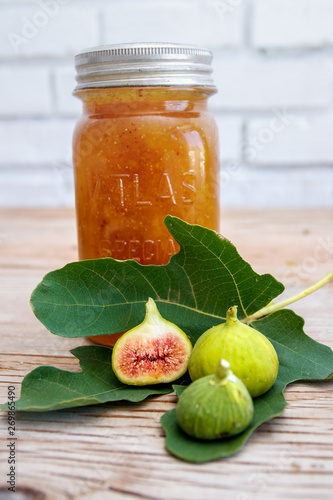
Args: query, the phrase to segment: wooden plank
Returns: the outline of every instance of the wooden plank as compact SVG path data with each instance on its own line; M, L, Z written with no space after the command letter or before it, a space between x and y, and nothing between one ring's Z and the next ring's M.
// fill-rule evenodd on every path
M18 465L17 492L21 491L24 498L98 500L137 498L174 500L190 498L194 500L225 498L235 500L278 498L299 499L328 499L332 497L333 475L333 419L332 415L333 389L330 381L311 383L297 383L288 387L286 395L289 405L282 415L263 425L254 433L243 450L230 458L200 465L186 463L173 458L164 448L163 431L158 421L163 413L174 407L176 395L167 395L137 404L109 404L45 413L21 413L17 415L17 455ZM70 209L48 210L2 210L0 214L0 325L1 343L0 366L0 397L2 402L6 400L8 385L15 385L18 394L23 377L35 367L44 364L77 371L80 367L68 350L89 341L82 339L64 339L50 334L36 319L29 305L30 294L45 273L77 259L74 211ZM236 245L241 255L251 263L257 272L270 272L289 286L284 295L290 295L323 277L333 266L332 210L287 211L283 210L224 210L221 215L222 233ZM333 286L329 285L292 307L306 319L306 332L315 339L333 347L332 330L333 319L332 300ZM0 491L6 491L7 451L7 415L0 414L1 445L0 450Z

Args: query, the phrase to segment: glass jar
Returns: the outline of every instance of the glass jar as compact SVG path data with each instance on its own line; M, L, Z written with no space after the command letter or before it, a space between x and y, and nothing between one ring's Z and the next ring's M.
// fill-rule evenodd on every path
M79 259L110 257L121 260L134 259L141 264L166 264L172 255L178 251L178 246L162 223L167 214L174 215L192 224L198 224L219 231L219 168L218 135L216 125L207 105L207 100L216 90L211 79L211 63L212 55L209 51L190 46L162 43L146 43L106 46L89 49L76 56L77 84L74 94L83 101L83 113L74 131L73 151Z

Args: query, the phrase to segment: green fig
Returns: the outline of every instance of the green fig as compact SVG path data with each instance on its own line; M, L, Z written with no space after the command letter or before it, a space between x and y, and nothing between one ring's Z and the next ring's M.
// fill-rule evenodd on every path
M230 370L230 365L226 360L222 359L218 363L215 375L209 375L199 379L189 385L181 395L177 404L176 411L177 421L184 432L193 437L209 440L232 436L241 433L249 424L252 418L254 409L252 399L244 384Z
M186 334L174 324L166 320L161 316L153 299L149 298L146 304L146 315L143 322L120 337L114 346L112 354L112 364L113 370L118 379L125 384L134 385L146 385L171 382L179 378L186 372L189 359L192 349L192 345Z
M221 357L230 362L232 372L244 383L252 397L257 397L268 391L275 381L277 376L279 363L275 349L269 340L257 330L237 320L237 305L228 309L226 322L213 327L200 336L195 345L190 358L188 369L192 381L215 372L216 364Z

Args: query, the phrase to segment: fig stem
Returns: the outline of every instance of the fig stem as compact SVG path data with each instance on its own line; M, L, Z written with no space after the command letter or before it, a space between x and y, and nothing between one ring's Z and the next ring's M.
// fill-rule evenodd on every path
M222 358L221 358L217 365L216 373L216 377L220 380L223 380L227 378L229 374L230 368L230 363L226 360Z
M236 322L237 320L237 306L232 306L234 307L230 307L227 312L227 322L231 322L229 321Z
M287 299L283 300L279 302L263 308L259 310L255 313L242 320L245 323L249 323L255 320L257 320L269 315L309 295L322 287L328 283L333 280L333 270L328 275L310 287L299 293Z
M152 298L149 298L146 304L145 303L146 315L145 320L147 323L154 324L159 324L159 321L162 319L160 314L157 308L156 304Z

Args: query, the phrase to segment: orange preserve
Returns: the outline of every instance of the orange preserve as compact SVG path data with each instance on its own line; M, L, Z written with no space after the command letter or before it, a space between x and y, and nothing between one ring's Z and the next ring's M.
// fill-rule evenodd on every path
M219 174L218 137L216 125L207 105L208 98L216 91L211 79L211 53L206 50L184 45L144 43L97 47L83 52L76 57L77 80L78 84L73 94L83 101L83 113L75 128L73 144L79 259L110 257L121 260L134 259L141 264L165 264L179 248L162 223L168 213L193 224L199 224L215 230L219 230Z

